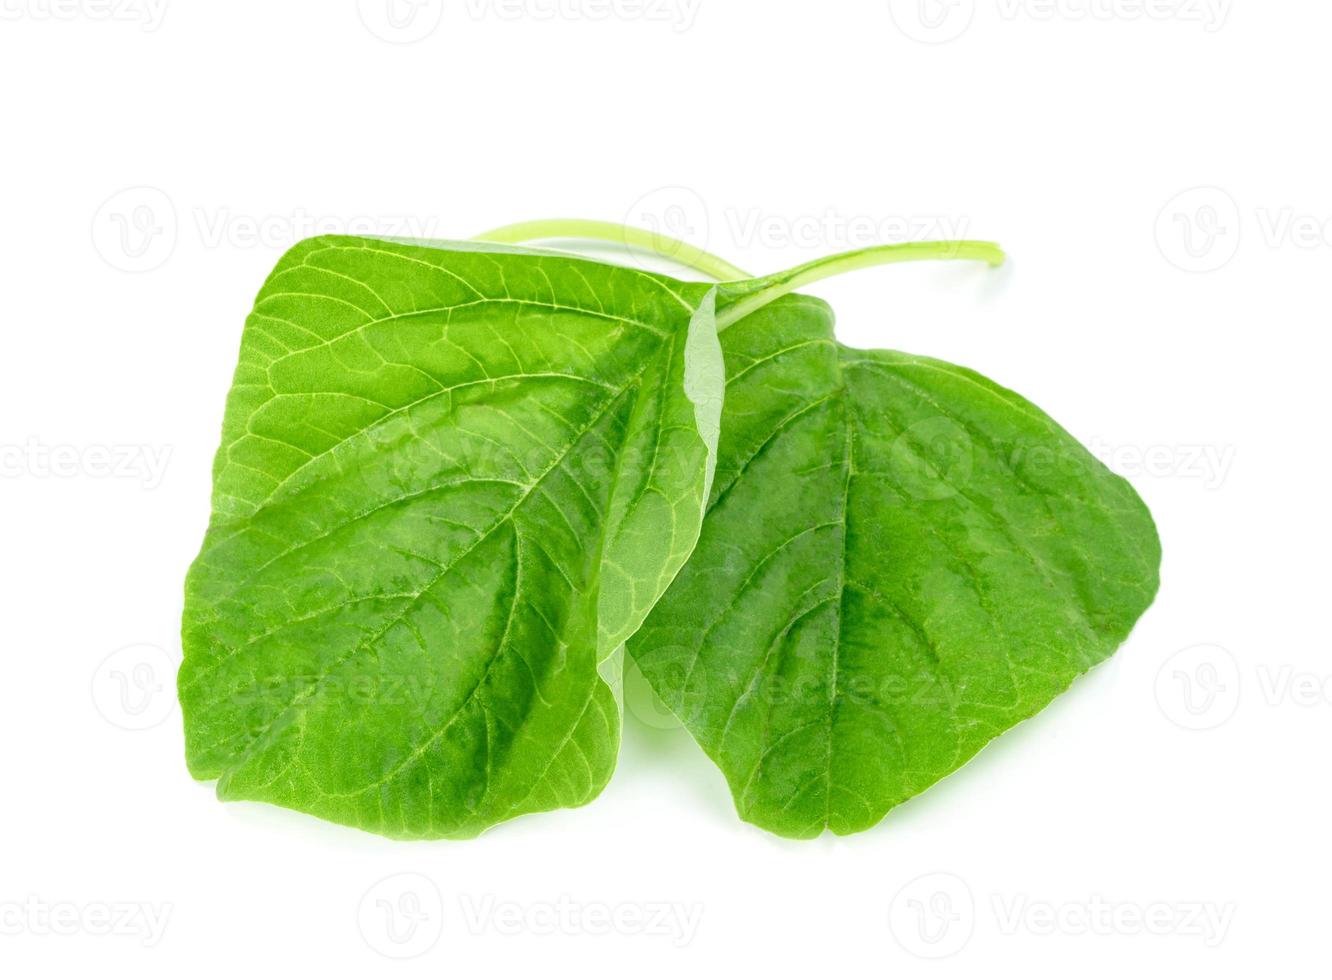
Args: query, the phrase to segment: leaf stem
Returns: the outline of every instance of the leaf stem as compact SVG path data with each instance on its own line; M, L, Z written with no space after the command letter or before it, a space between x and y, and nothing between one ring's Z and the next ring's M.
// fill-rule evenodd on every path
M608 222L574 219L543 219L509 225L478 235L475 240L513 244L539 239L581 239L611 242L649 252L693 269L720 281L750 280L753 276L721 258L689 244L651 231Z
M875 246L818 259L786 271L725 289L733 297L727 306L718 312L718 327L722 329L789 293L809 284L851 271L901 262L935 260L980 260L992 267L1002 266L1006 256L999 246L991 242L959 240L949 241L915 242Z
M518 245L536 239L577 239L612 242L654 254L697 270L723 283L718 300L718 329L722 329L801 287L851 271L902 262L940 260L983 261L993 268L1002 265L1007 257L997 243L969 240L915 242L873 246L817 259L783 272L756 278L721 258L689 244L655 232L609 222L575 219L543 219L504 226L477 236L475 240Z

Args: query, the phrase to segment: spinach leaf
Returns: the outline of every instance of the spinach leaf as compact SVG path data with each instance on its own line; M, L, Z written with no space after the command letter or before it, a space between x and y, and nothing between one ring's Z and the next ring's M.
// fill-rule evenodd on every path
M831 259L777 277L723 286L719 312L728 380L717 475L698 549L627 648L647 680L725 774L741 817L779 835L800 838L865 830L898 805L959 767L996 736L1036 712L1119 645L1156 594L1161 550L1150 515L1135 493L1029 401L964 368L890 351L860 351L835 342L832 311L819 300L785 293L830 271L929 254L930 246L906 246ZM985 257L983 247L964 246L954 257Z
M264 286L246 326L215 465L212 520L186 585L180 689L189 769L198 779L216 779L219 798L270 802L397 838L467 837L516 814L583 804L598 794L612 771L619 741L619 710L612 687L619 652L686 559L696 541L713 474L723 386L713 287L574 258L503 246L325 237L302 242L285 255Z
M539 222L491 232L486 243L408 242L328 236L299 244L278 263L247 323L215 468L212 522L187 580L180 687L190 771L217 780L220 798L268 801L395 837L469 837L513 815L588 802L611 776L619 743L618 675L625 643L651 684L725 773L743 818L788 837L857 832L962 764L992 738L1031 715L1119 645L1155 595L1160 553L1152 521L1138 497L1033 405L970 371L928 359L839 345L827 305L792 292L830 274L887 262L935 258L1002 260L988 243L933 243L860 250L756 280L709 254L671 242L669 253L726 282L714 287L509 244L535 237L610 237L660 251L660 237L592 222Z

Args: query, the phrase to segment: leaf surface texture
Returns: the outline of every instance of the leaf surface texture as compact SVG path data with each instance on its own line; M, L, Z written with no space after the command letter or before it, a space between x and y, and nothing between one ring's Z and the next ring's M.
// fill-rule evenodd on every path
M1151 516L1133 491L1033 404L975 373L940 361L889 351L860 351L836 343L829 307L817 300L793 294L739 320L721 333L728 378L717 476L698 548L628 648L647 679L725 774L741 817L775 833L798 838L860 831L966 762L990 740L1036 712L1120 644L1156 593L1160 552Z
M583 804L600 792L613 769L619 741L619 707L610 685L621 649L687 558L697 538L714 468L723 379L711 287L579 259L497 246L326 237L303 242L285 255L263 288L246 325L215 466L212 521L187 582L180 689L190 770L199 778L217 779L220 798L271 802L386 835L405 838L468 837L516 814Z

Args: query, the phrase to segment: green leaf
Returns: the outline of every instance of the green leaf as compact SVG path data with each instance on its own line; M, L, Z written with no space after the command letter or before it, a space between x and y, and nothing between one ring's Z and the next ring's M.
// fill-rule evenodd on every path
M856 253L767 279L724 286L719 320L728 381L716 480L698 549L627 649L653 687L724 773L742 818L785 837L866 830L897 805L957 769L994 737L1035 713L1121 643L1156 594L1160 551L1152 519L1135 493L1034 405L977 374L942 362L889 351L858 351L835 342L831 310L817 299L782 295L825 272L868 264L868 253ZM994 258L963 242L971 257Z
M713 475L723 384L712 288L589 261L505 246L327 237L305 241L285 255L261 291L245 329L214 472L213 515L202 549L187 578L180 682L189 769L199 779L216 779L219 798L270 802L397 838L467 837L517 814L583 804L597 795L612 771L619 743L619 708L610 685L621 650L686 559L697 538Z

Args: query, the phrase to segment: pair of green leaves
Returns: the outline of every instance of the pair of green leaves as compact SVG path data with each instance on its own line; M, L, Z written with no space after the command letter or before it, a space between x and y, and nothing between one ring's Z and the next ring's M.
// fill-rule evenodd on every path
M1133 492L1032 405L972 373L935 361L838 345L827 305L790 291L842 268L938 253L929 246L866 251L755 280L700 252L685 257L729 282L714 286L514 245L321 238L296 245L269 277L247 322L215 467L212 523L186 585L180 688L190 772L217 781L220 798L268 801L397 838L467 837L521 813L585 804L599 793L614 769L620 734L618 683L625 650L727 777L742 817L787 837L858 831L963 763L991 738L1036 711L1119 644L1155 594L1159 549L1149 515ZM987 246L961 244L952 256L995 258Z

